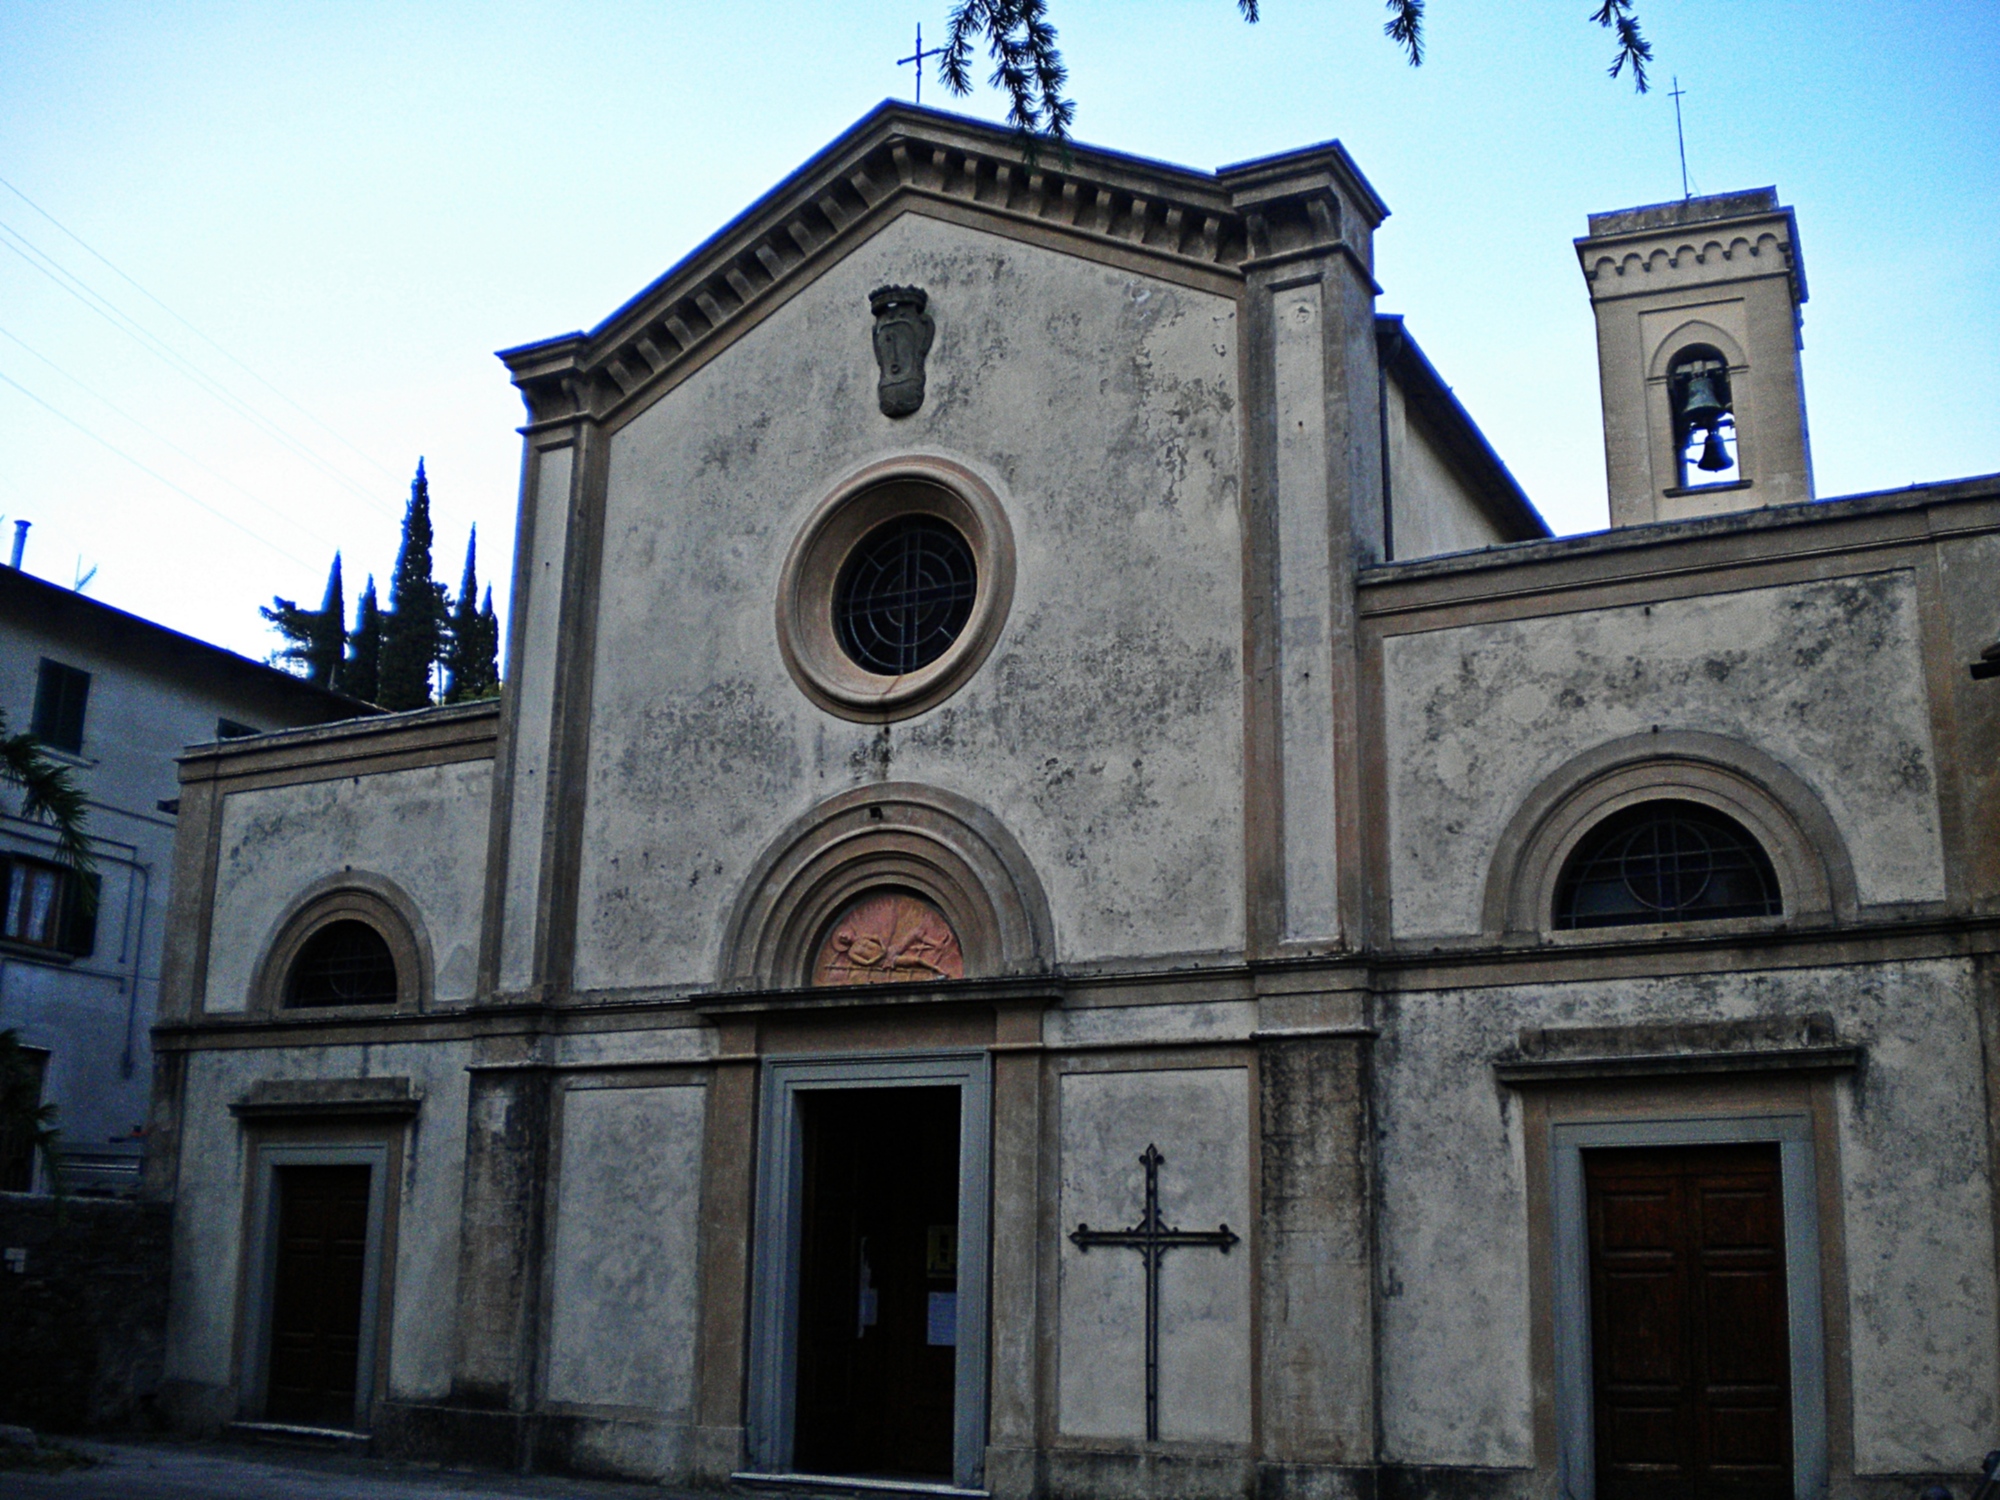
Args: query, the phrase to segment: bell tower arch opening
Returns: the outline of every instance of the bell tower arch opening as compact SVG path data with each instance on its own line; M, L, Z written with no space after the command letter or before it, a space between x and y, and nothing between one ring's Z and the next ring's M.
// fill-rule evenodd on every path
M1769 187L1590 215L1588 234L1575 242L1596 321L1610 521L1617 528L1807 501L1814 497L1800 358L1806 286L1793 211Z

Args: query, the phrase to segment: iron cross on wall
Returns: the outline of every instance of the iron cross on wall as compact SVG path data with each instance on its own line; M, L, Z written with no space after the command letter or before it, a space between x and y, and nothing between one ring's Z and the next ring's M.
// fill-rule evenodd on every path
M1121 1230L1092 1230L1082 1221L1069 1237L1082 1253L1099 1246L1127 1247L1141 1252L1145 1279L1145 1416L1147 1441L1158 1441L1159 1347L1159 1276L1161 1259L1169 1249L1188 1247L1213 1247L1225 1254L1240 1238L1224 1223L1213 1231L1184 1231L1162 1225L1158 1202L1158 1170L1165 1159L1151 1143L1139 1159L1145 1167L1145 1201L1141 1219L1135 1226Z

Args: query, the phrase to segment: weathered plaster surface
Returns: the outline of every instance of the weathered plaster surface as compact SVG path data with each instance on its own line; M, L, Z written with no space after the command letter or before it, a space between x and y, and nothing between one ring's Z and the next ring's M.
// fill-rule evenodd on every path
M1806 781L1825 803L1846 842L1864 904L1942 899L1943 859L1913 574L1900 571L1392 637L1383 643L1394 931L1400 937L1477 933L1492 852L1507 821L1541 781L1585 748L1658 727L1733 736L1772 755Z
M389 1392L398 1398L442 1397L450 1384L453 1328L439 1311L455 1305L469 1055L461 1043L428 1044L199 1052L189 1056L174 1224L174 1243L166 1377L213 1387L227 1386L233 1378L240 1278L244 1270L244 1205L250 1192L248 1134L228 1108L261 1081L407 1077L424 1100L406 1138L395 1266L385 1269L384 1292L392 1298Z
M1964 1102L1984 1096L1968 966L1940 961L1851 968L1385 996L1377 1058L1380 1173L1382 1419L1386 1456L1402 1463L1531 1464L1528 1233L1519 1096L1495 1083L1486 1063L1527 1027L1717 1020L1830 1011L1841 1035L1868 1047L1866 1069L1837 1086L1857 1461L1859 1472L1969 1471L1991 1445L1999 1326L1983 1116ZM1668 1089L1648 1109L1671 1110Z
M1451 467L1420 421L1411 417L1401 389L1393 379L1388 383L1386 413L1390 460L1390 486L1394 536L1393 557L1398 560L1422 558L1493 545L1505 540Z
M554 1401L634 1408L686 1427L692 1408L697 1302L698 1239L705 1088L690 1086L570 1089L564 1096L560 1170L552 1260L548 1394Z
M567 1066L698 1063L712 1059L718 1052L717 1031L708 1024L636 1030L575 1033L555 1039L560 1063Z
M1065 1437L1144 1438L1144 1278L1139 1252L1121 1247L1080 1250L1065 1237L1081 1222L1105 1230L1136 1224L1144 1205L1143 1150L1156 1144L1165 1158L1159 1176L1160 1212L1169 1227L1210 1230L1224 1223L1246 1240L1225 1253L1205 1247L1171 1251L1163 1258L1160 1288L1160 1437L1165 1440L1247 1441L1250 1435L1250 1110L1247 1069L1223 1068L1067 1074L1060 1085L1061 1203L1058 1424Z
M470 1000L474 991L481 895L488 838L491 762L469 761L335 780L233 792L224 803L205 1006L210 1011L243 1011L253 975L287 910L308 886L343 869L383 875L402 889L421 910L433 960L436 1001Z
M1246 1041L1257 1022L1257 1008L1254 1001L1223 1001L1164 1005L1058 1008L1046 1012L1043 1022L1043 1042L1051 1047L1111 1043L1212 1041Z
M575 982L584 987L712 981L723 921L747 867L787 822L833 793L888 776L936 784L998 811L1033 861L1056 915L1058 951L1066 960L1224 949L1241 944L1241 563L1237 506L1236 326L1232 301L912 214L898 218L612 439ZM1013 611L992 655L964 690L928 714L884 728L852 724L814 709L784 671L773 621L779 570L796 531L836 479L865 462L916 450L956 458L992 478L1019 547ZM937 326L923 410L897 422L879 413L866 293L887 281L924 285Z
M526 576L526 600L514 600L512 608L523 611L520 660L507 662L506 678L514 703L512 785L508 816L507 869L504 877L499 982L503 989L521 989L532 980L537 903L541 893L542 859L554 725L553 712L561 615L563 569L575 451L563 446L537 456L535 520Z

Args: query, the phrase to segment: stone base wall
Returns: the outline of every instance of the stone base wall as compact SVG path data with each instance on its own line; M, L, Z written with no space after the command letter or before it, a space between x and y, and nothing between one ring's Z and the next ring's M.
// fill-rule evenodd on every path
M0 1194L0 1247L7 1252L0 1279L0 1420L55 1433L158 1426L168 1293L169 1205L155 1203Z

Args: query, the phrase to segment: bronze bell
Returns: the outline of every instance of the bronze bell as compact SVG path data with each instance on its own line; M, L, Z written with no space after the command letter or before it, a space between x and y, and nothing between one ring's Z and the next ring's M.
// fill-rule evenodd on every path
M1712 426L1707 429L1707 439L1696 467L1710 473L1729 469L1732 465L1732 460L1723 445L1718 427Z
M1707 429L1713 438L1715 421L1728 409L1716 393L1713 374L1709 369L1697 369L1688 375L1682 415L1690 430L1697 428Z

